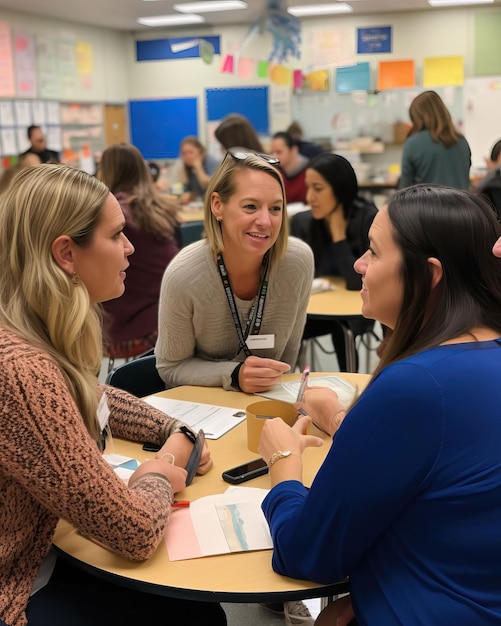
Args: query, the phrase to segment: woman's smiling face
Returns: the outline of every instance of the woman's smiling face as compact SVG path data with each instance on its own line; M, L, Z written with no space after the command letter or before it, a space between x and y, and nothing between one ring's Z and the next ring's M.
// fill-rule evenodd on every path
M280 232L285 209L280 184L272 175L262 171L251 169L247 169L234 173L234 192L227 202L223 203L218 193L214 192L212 199L211 208L214 215L220 220L225 250L230 249L239 250L242 254L246 252L255 255L263 256L276 242Z

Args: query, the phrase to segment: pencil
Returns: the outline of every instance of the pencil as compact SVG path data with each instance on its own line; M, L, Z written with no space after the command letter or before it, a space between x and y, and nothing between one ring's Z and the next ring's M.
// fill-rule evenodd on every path
M298 394L296 400L296 402L301 402L303 398L304 392L307 384L308 378L310 371L310 366L306 365L304 369L302 375L299 389Z

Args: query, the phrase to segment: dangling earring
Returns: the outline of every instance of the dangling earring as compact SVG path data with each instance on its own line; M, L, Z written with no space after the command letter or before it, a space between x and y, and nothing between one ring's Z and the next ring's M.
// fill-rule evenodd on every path
M75 271L73 271L72 274L72 283L76 285L80 283L80 277L77 275Z

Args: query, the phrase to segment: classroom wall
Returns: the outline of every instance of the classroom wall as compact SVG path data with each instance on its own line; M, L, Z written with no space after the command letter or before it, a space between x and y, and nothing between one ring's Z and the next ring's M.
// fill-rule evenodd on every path
M122 103L133 100L189 97L198 99L198 124L200 138L207 143L210 138L205 109L205 88L269 86L270 102L270 133L283 129L299 115L307 137L336 136L331 124L331 108L336 108L336 103L327 99L337 95L331 90L331 94L293 95L290 88L275 85L265 78L242 79L237 74L220 73L220 63L226 54L261 60L266 58L273 44L269 34L249 36L249 25L187 28L181 30L159 29L126 33L16 13L0 9L0 20L8 22L12 28L19 28L31 33L57 37L67 33L92 45L94 61L92 83L87 89L78 84L68 101ZM416 11L393 14L377 14L360 17L340 16L329 18L312 18L303 20L301 59L290 59L287 65L292 69L300 69L306 72L314 68L314 49L312 42L326 28L336 29L340 38L340 45L353 50L352 63L368 61L371 65L375 87L377 62L395 59L415 59L417 90L421 89L423 62L425 57L459 55L464 58L465 79L473 78L475 67L475 15L501 17L499 8L466 8L420 12ZM136 62L136 39L155 39L193 36L216 35L221 36L221 55L216 55L210 66L199 58L168 61ZM354 55L357 27L392 26L393 45L391 54ZM493 141L501 132L497 118L489 120L469 114L468 132L475 133L475 124L484 124L483 138L492 132ZM476 147L477 160L489 151L490 146ZM375 112L368 107L362 114L370 123ZM461 122L461 112L454 106L455 121ZM402 117L401 101L394 117ZM311 98L306 106L297 104L304 98ZM462 99L465 88L461 86L460 91Z
M303 20L302 31L302 60L291 59L287 66L305 71L313 69L314 53L311 43L312 36L328 27L342 30L346 41L354 52L356 45L356 28L391 25L393 29L393 50L391 54L352 55L352 62L370 61L372 67L374 86L376 82L376 65L379 60L406 59L415 59L418 84L421 79L423 58L433 56L462 55L465 61L465 76L471 75L472 67L473 9L459 9L434 12L414 12L359 17L343 16ZM219 72L219 65L224 54L236 54L243 43L242 57L263 59L271 48L270 36L255 36L245 43L248 26L176 31L175 36L221 35L221 57L215 57L213 64L208 66L200 59L187 59L172 61L133 62L130 75L131 98L150 98L196 96L203 102L205 87L222 87L270 84L268 80L262 79L243 80L234 74L224 74ZM291 107L271 107L271 132L283 129L291 120L294 112ZM173 37L172 30L157 30L153 33L137 33L137 39ZM313 116L301 120L307 133L318 135ZM272 102L274 94L280 97L284 88L270 85ZM201 106L199 123L201 128L205 128L205 112Z
M41 35L53 39L64 36L68 36L91 44L93 52L93 71L91 84L85 87L77 81L71 94L57 98L62 101L108 103L126 103L129 98L129 69L132 56L133 43L130 34L116 31L19 13L8 11L0 8L0 21L7 22L11 28L23 30L32 35Z

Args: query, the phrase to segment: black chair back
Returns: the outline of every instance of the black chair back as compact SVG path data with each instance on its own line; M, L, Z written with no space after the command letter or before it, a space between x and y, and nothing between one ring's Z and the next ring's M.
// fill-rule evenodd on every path
M105 382L107 384L124 390L138 397L144 397L158 392L163 390L167 387L164 382L160 377L156 368L156 356L153 354L134 359L115 368L107 375Z

